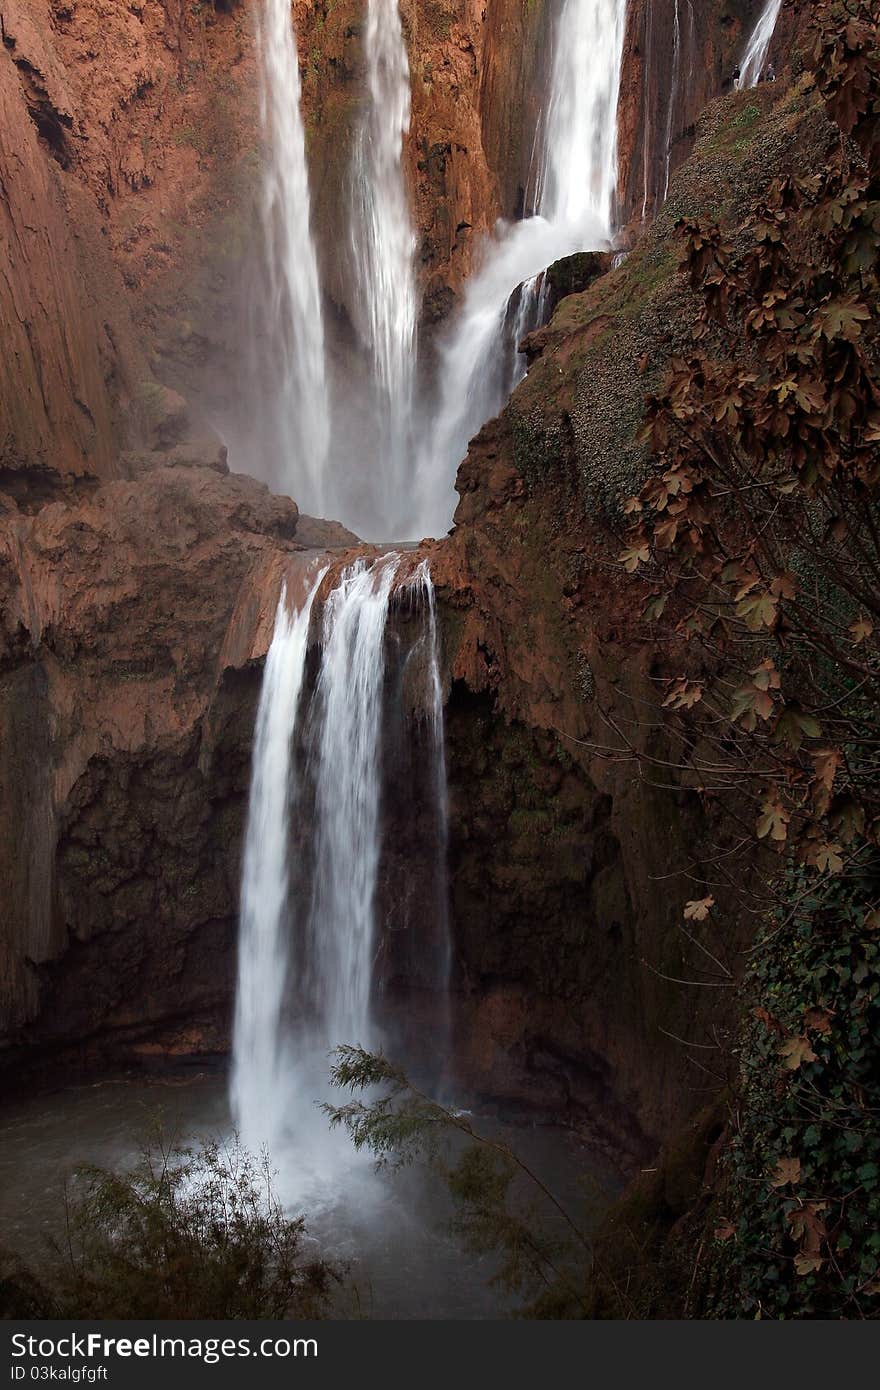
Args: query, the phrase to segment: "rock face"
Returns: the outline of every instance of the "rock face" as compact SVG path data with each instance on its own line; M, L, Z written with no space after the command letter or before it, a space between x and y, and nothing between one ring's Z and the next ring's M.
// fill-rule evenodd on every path
M175 388L230 390L236 351L230 284L242 261L257 146L251 6L86 0L51 8L42 0L2 0L0 225L15 277L0 272L0 327L14 351L0 366L5 443L0 481L0 876L4 889L0 1003L5 1064L73 1049L223 1046L228 1025L240 849L259 673L282 575L301 580L309 546L348 547L354 538L227 470L223 451ZM692 306L676 275L675 219L735 207L781 169L806 170L823 157L826 128L808 93L779 84L717 103L698 124L696 151L672 179L664 211L620 268L591 262L576 294L562 277L554 321L529 341L532 368L501 417L481 430L458 477L461 501L452 538L427 548L438 589L445 650L451 825L450 854L461 1070L476 1089L585 1113L601 1108L619 1144L644 1154L694 1103L681 1081L680 1044L714 1022L716 1006L669 985L689 967L672 871L701 873L709 826L687 785L668 792L638 773L664 750L644 710L676 654L653 651L635 625L636 604L606 539L608 518L645 467L636 434L644 399L671 354L689 343ZM517 0L433 4L403 6L415 83L411 170L418 204L428 313L442 314L468 268L476 234L521 201L544 7ZM331 226L360 85L359 16L346 4L298 8L311 156L326 171L316 199L321 227ZM635 104L624 122L622 200L634 210L642 197ZM634 64L648 10L633 5L627 63ZM401 798L397 844L414 842L416 817ZM724 76L717 34L707 84ZM655 46L646 69L658 74L666 60ZM344 312L343 271L333 289Z
M620 182L618 216L621 224L631 229L651 221L665 200L671 178L693 148L697 119L712 99L733 89L735 71L766 0L646 0L629 0L624 48L619 115ZM780 14L770 52L779 75L800 68L799 46L805 34L808 7L800 0L787 0Z
M0 277L0 474L30 469L35 477L49 470L64 474L113 476L114 412L122 383L114 380L122 368L111 323L112 301L99 302L96 291L102 250L96 219L81 209L97 253L87 252L77 239L67 201L68 185L64 175L74 123L74 103L63 74L28 12L6 0L0 8Z
M0 1006L5 1036L19 1037L35 1015L41 1040L87 1041L94 1032L197 1014L201 1005L227 999L240 837L259 672L250 663L266 651L282 567L297 567L296 507L253 480L170 456L139 481L107 483L26 514L7 504L0 527L0 872L5 891ZM51 965L62 954L63 970Z
M459 472L456 529L432 561L445 625L452 686L448 708L453 912L470 1019L461 1041L463 1063L494 1090L613 1111L616 1100L643 1136L661 1136L693 1109L696 1095L682 1079L681 1038L712 1044L712 1029L729 1021L724 990L680 987L675 981L701 979L700 954L682 932L681 909L725 839L687 780L666 765L656 681L681 669L674 646L652 647L639 618L646 595L622 574L613 537L623 499L639 487L647 461L636 438L645 393L660 382L670 357L687 351L697 307L679 275L674 223L689 208L709 218L736 217L779 174L821 167L831 131L811 92L778 84L716 102L698 123L696 152L678 173L662 215L623 264L562 301L550 326L535 337L541 352L501 416L481 430ZM737 970L750 924L728 920L704 944Z

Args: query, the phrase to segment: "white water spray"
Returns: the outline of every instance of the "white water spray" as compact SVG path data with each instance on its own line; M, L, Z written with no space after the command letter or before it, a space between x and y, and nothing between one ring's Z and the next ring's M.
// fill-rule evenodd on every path
M399 561L392 554L369 568L360 560L346 572L327 600L323 616L322 661L315 697L315 717L320 731L314 760L316 840L315 882L305 957L313 1043L325 1050L344 1042L369 1047L373 1044L370 997L375 947L375 899L380 850L381 767L379 752L384 669L384 639L389 597Z
M271 1144L277 1133L278 1098L284 1090L283 1007L288 978L290 927L288 908L292 744L302 690L313 600L324 571L320 571L300 612L290 614L285 587L279 599L272 642L267 656L257 716L241 890L239 943L231 1089L233 1115L247 1144Z
M410 74L397 0L368 0L365 35L369 102L354 152L352 241L355 273L357 324L360 336L371 357L380 439L380 487L386 524L395 525L399 490L408 480L418 301L414 269L416 238L411 221L402 156L410 121Z
M264 180L262 210L268 277L267 340L261 371L269 373L275 388L269 398L271 415L266 434L281 457L269 461L275 484L292 494L304 509L324 515L324 473L330 438L330 411L325 369L324 331L318 265L310 226L310 198L303 126L300 111L300 76L290 0L263 0L258 35L262 69L262 116L270 153Z
M556 260L576 251L601 247L611 237L617 181L617 109L627 0L567 0L558 22L541 162L533 202L536 215L503 230L489 246L482 267L466 287L462 308L441 354L439 399L428 444L419 461L412 533L440 534L450 525L454 501L451 484L469 441L481 424L497 412L510 390L525 372L525 360L519 355L514 381L498 365L511 296ZM523 289L526 301L536 309L541 301L534 284Z
M750 39L740 69L739 86L744 89L753 87L758 84L764 71L768 53L772 41L782 4L782 0L767 0Z

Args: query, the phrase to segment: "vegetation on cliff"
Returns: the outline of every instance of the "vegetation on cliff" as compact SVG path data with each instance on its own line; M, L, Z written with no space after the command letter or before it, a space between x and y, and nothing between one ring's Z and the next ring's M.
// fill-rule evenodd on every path
M698 923L710 917L718 899L743 893L762 926L745 989L749 1020L741 1040L730 1149L720 1169L717 1265L706 1274L706 1307L730 1316L865 1316L876 1310L880 1245L874 1233L880 1216L880 1088L873 1039L879 990L877 931L880 926L880 811L877 752L880 741L880 351L875 314L880 271L880 52L871 4L815 6L815 83L838 127L820 172L776 179L741 229L695 217L680 221L684 269L702 301L691 354L674 362L662 389L649 398L645 434L654 460L648 481L626 506L631 520L620 562L650 586L645 614L658 635L684 643L683 672L667 682L662 708L674 751L667 759L739 828L738 852L719 856L684 916Z

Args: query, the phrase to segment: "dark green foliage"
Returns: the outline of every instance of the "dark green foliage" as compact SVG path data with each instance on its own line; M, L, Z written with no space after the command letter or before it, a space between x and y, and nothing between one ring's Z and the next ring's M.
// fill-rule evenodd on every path
M751 1010L741 1049L741 1075L734 1137L726 1161L725 1212L717 1233L722 1243L716 1309L722 1316L858 1318L880 1314L880 1065L876 1043L880 1032L880 934L876 914L866 914L863 903L880 889L880 857L874 853L857 874L829 881L799 897L793 910L778 916L757 947L747 987ZM792 881L792 893L803 894L804 882Z
M466 1249L475 1254L495 1254L499 1262L492 1282L523 1298L517 1317L574 1318L588 1316L590 1272L594 1255L585 1233L532 1169L510 1147L478 1132L467 1115L443 1107L415 1087L403 1072L381 1055L369 1054L360 1048L345 1046L339 1047L331 1074L334 1084L354 1092L383 1090L367 1100L356 1099L340 1107L324 1106L332 1124L346 1127L357 1149L371 1149L379 1164L397 1167L425 1160L445 1183L457 1209L451 1227Z
M267 1319L323 1316L336 1270L303 1248L304 1220L289 1220L274 1196L268 1164L258 1162L235 1141L226 1146L209 1139L197 1150L165 1146L161 1141L147 1151L134 1171L117 1173L94 1167L79 1169L68 1187L65 1240L52 1243L51 1258L37 1276L21 1270L10 1272L7 1301L14 1317L26 1315L15 1308L49 1308L50 1315L67 1318L156 1318Z

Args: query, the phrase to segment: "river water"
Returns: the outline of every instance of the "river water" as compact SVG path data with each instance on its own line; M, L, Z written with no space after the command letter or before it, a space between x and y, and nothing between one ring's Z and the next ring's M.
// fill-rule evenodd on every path
M332 1178L278 1171L277 1188L301 1188L301 1200L290 1204L292 1214L305 1214L308 1233L323 1254L350 1266L331 1316L338 1319L497 1319L507 1317L516 1305L516 1298L491 1286L495 1258L465 1254L447 1228L452 1206L437 1179L419 1169L377 1174L370 1159L352 1153L347 1172L334 1162ZM159 1123L164 1134L185 1142L232 1135L225 1070L182 1067L155 1077L120 1074L17 1101L0 1112L0 1244L27 1259L38 1259L47 1237L63 1229L65 1178L78 1163L123 1167L133 1164ZM507 1143L533 1167L571 1210L586 1198L598 1213L620 1188L608 1166L574 1132L560 1127L475 1115L472 1121L482 1132Z

